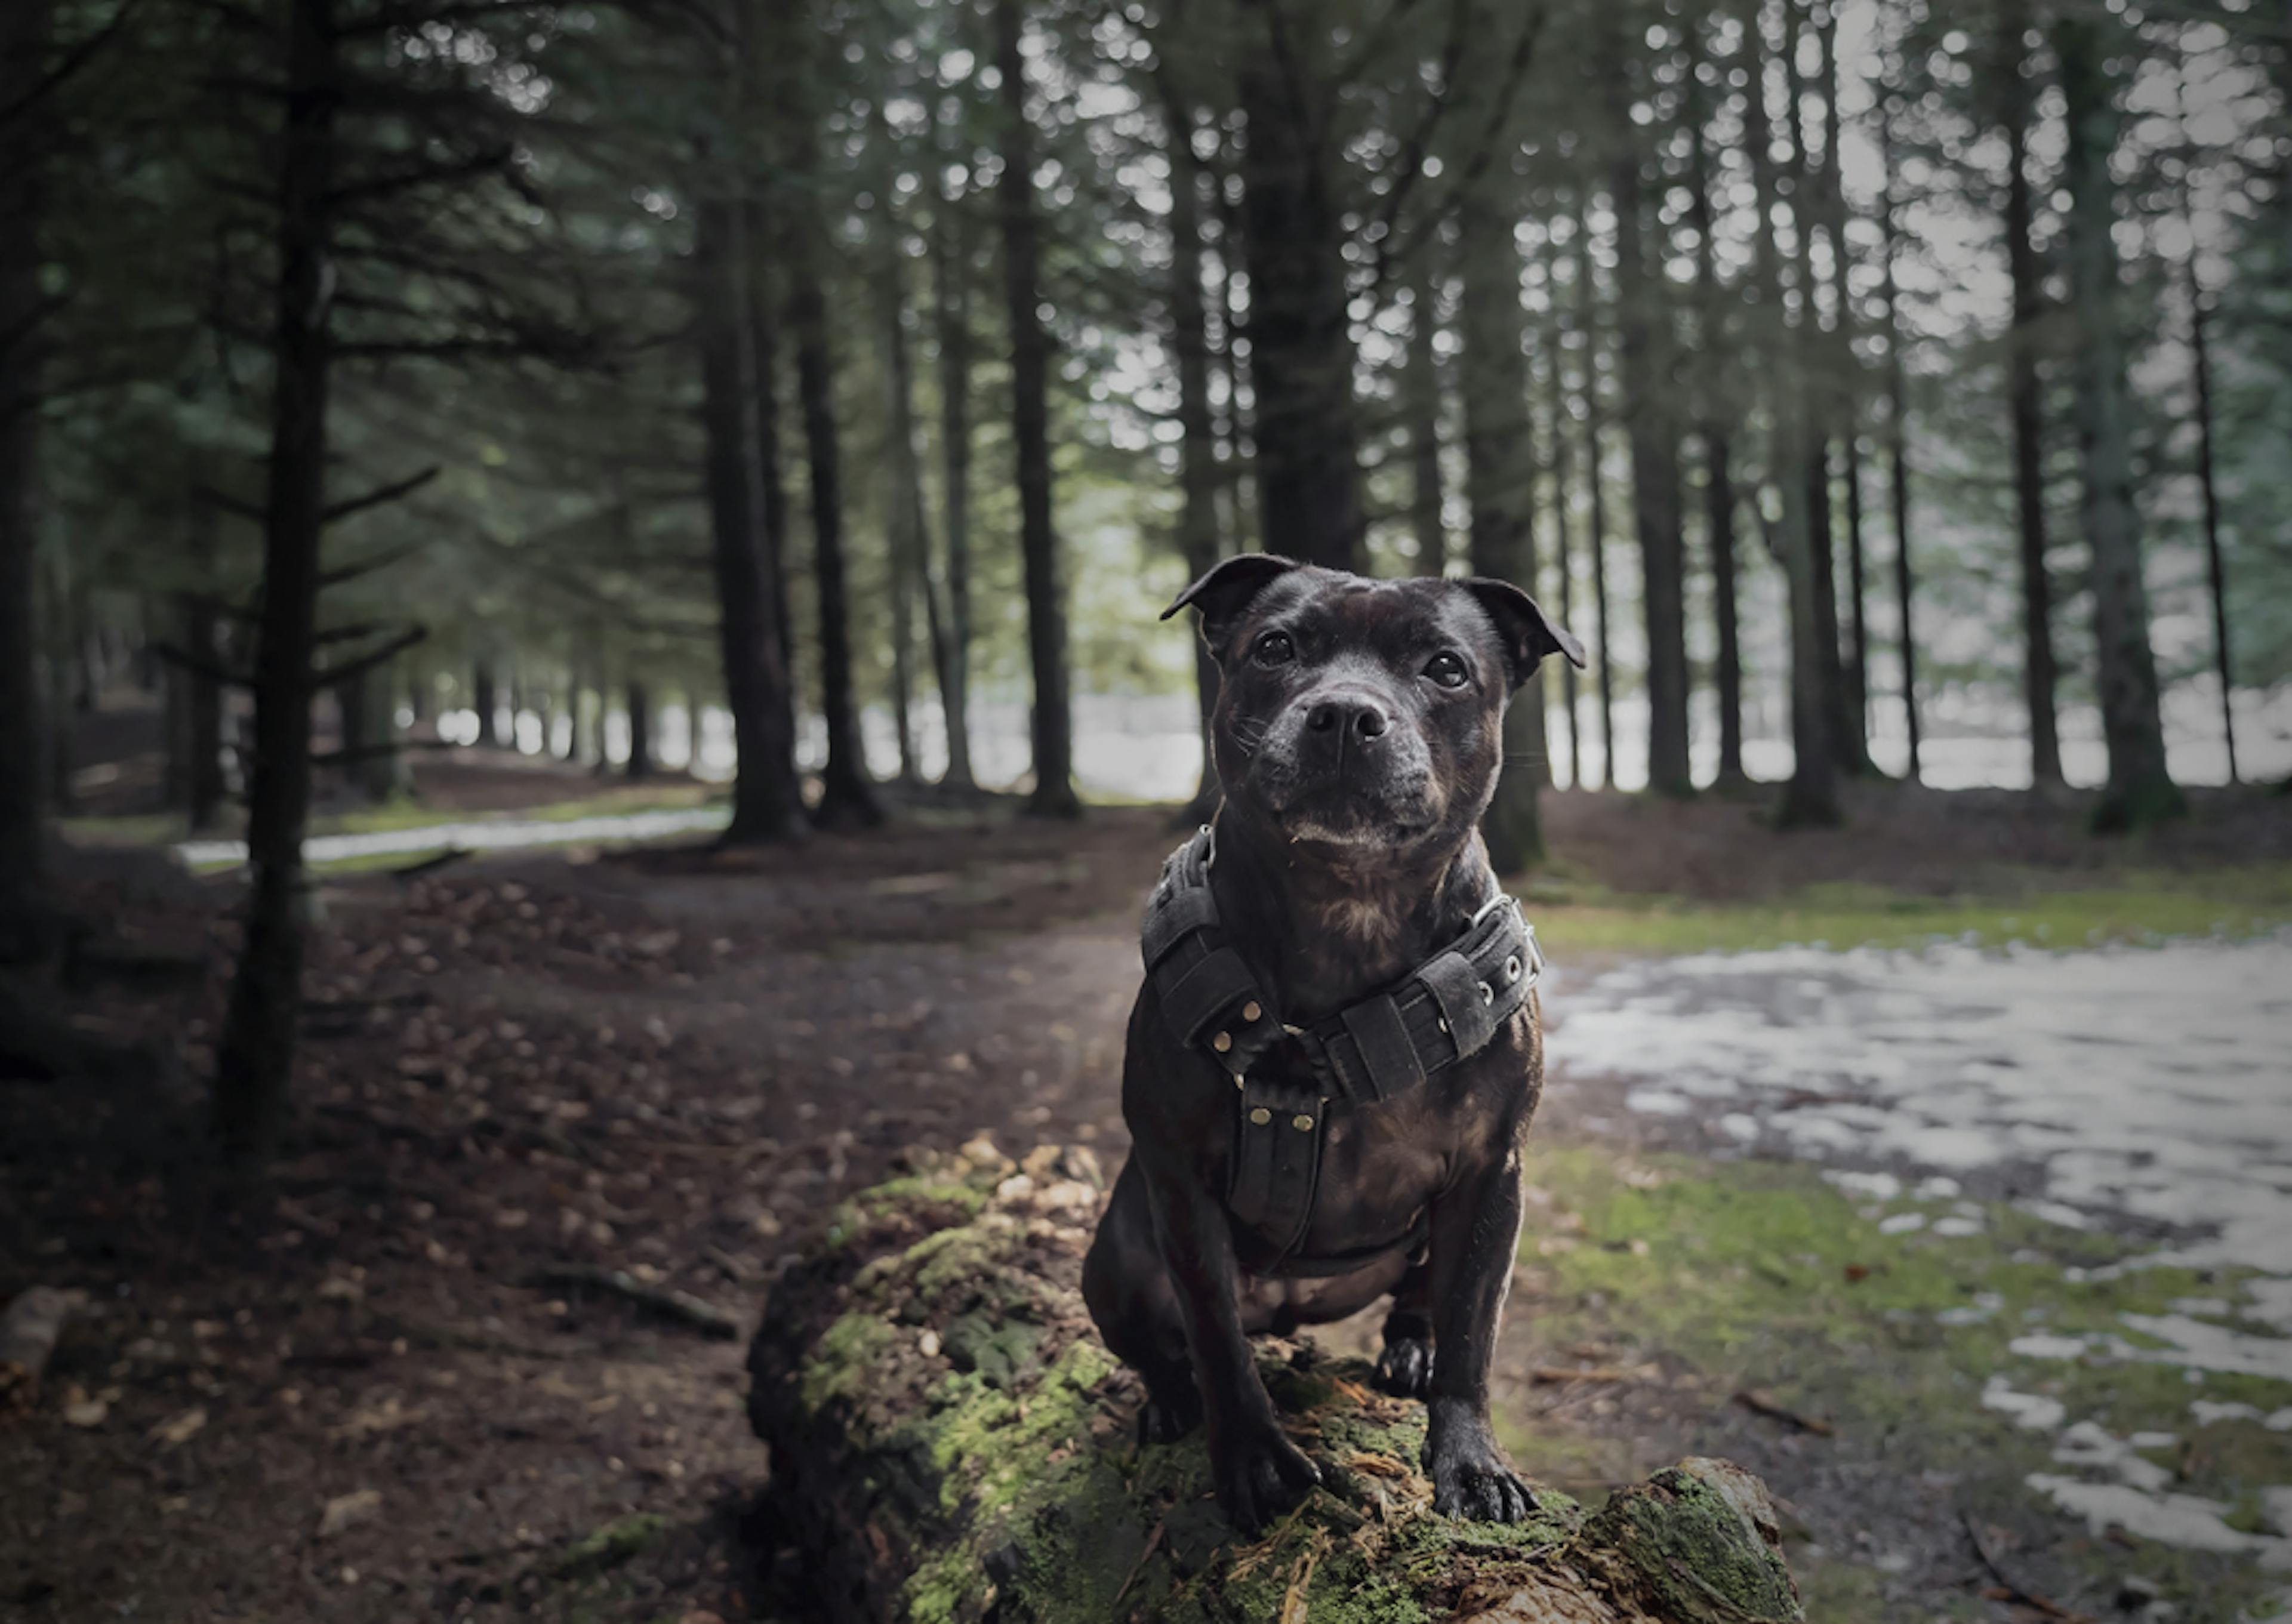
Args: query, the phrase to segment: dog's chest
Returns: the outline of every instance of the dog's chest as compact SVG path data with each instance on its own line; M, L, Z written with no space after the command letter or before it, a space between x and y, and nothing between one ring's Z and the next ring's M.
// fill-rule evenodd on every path
M1466 1091L1432 1085L1390 1101L1357 1105L1319 1099L1307 1072L1276 1063L1237 1093L1227 1202L1245 1264L1264 1272L1313 1274L1343 1272L1380 1255L1422 1241L1428 1208L1457 1169L1459 1147L1485 1140L1484 1108Z

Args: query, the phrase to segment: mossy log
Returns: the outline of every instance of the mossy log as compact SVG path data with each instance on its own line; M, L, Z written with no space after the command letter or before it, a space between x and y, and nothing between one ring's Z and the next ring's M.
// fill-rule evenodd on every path
M1279 1338L1260 1343L1260 1366L1294 1435L1320 1464L1327 1484L1259 1541L1239 1539L1216 1508L1202 1438L1143 1449L1134 1441L1141 1388L1097 1341L1078 1291L1080 1264L1103 1190L1087 1151L1039 1150L1019 1167L977 1140L959 1156L926 1163L841 1208L824 1241L774 1286L749 1359L751 1422L771 1448L771 1508L803 1552L820 1615L838 1620L1022 1624L1390 1624L1453 1618L1554 1624L1778 1624L1802 1617L1763 1486L1725 1462L1691 1459L1590 1509L1543 1487L1531 1521L1508 1527L1435 1515L1419 1465L1423 1406L1375 1393L1367 1366Z

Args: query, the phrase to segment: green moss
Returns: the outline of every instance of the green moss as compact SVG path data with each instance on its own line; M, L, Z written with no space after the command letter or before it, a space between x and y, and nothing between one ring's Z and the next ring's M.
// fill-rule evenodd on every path
M1755 1504L1755 1486L1732 1469L1712 1463L1692 1463L1659 1473L1647 1483L1619 1491L1593 1520L1593 1531L1633 1569L1638 1583L1657 1601L1656 1613L1678 1624L1793 1624L1802 1617L1789 1575L1758 1524L1771 1515Z
M667 1518L655 1514L636 1514L597 1529L569 1548L554 1564L553 1574L560 1579L574 1579L598 1574L629 1560L654 1541L669 1526Z
M895 1328L879 1314L857 1310L838 1319L823 1334L804 1368L802 1388L804 1409L815 1411L837 1398L854 1399L866 1391L877 1374L876 1364L898 1337Z

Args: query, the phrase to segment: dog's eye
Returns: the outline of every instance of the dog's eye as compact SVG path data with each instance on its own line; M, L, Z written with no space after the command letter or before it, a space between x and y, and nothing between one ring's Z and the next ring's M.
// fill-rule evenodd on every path
M1254 649L1254 656L1261 665L1274 666L1288 663L1295 658L1295 652L1293 641L1287 634L1277 631L1264 633L1257 641Z
M1469 672L1463 659L1453 651L1443 651L1432 658L1424 669L1424 675L1444 688L1456 689L1465 686L1469 679Z

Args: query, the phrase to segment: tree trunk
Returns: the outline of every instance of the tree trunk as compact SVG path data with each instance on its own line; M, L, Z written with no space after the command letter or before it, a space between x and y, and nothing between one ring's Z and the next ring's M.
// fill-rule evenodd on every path
M1537 475L1522 336L1521 264L1513 227L1518 196L1509 164L1498 160L1459 211L1460 348L1458 376L1463 408L1472 569L1476 575L1509 581L1533 594L1537 586L1532 519ZM1512 699L1504 723L1504 761L1494 799L1481 821L1491 860L1499 874L1513 875L1543 860L1537 792L1549 775L1541 677L1537 673Z
M719 611L719 644L724 693L732 721L735 755L732 814L722 840L740 844L801 839L808 829L795 758L787 656L779 628L786 623L760 525L766 497L760 457L766 432L759 423L763 402L752 325L754 281L745 209L737 200L710 196L699 203L694 265L694 332L700 347L712 562Z
M1610 634L1610 617L1605 566L1605 547L1608 533L1602 448L1603 418L1599 364L1602 327L1583 192L1578 190L1574 200L1574 259L1584 355L1581 384L1586 448L1586 476L1588 484L1590 531L1587 540L1596 625L1596 688L1602 745L1601 772L1594 788L1613 784L1615 753L1612 672Z
M1674 410L1675 362L1659 267L1650 271L1641 192L1641 155L1628 132L1620 136L1626 147L1610 165L1611 191L1618 224L1618 305L1623 381L1632 453L1635 519L1642 565L1643 602L1648 644L1646 686L1650 706L1649 788L1674 797L1691 795L1684 617L1684 565L1678 462L1678 433Z
M1200 198L1204 168L1192 145L1194 110L1176 83L1175 70L1166 65L1158 74L1171 164L1171 343L1178 376L1182 507L1178 521L1178 545L1190 578L1198 579L1215 566L1221 549L1217 510L1216 428L1211 401L1207 303L1204 290ZM1205 641L1194 638L1196 687L1203 749L1201 773L1183 818L1189 824L1206 820L1217 806L1220 795L1210 731L1220 673Z
M1831 827L1843 822L1824 705L1819 578L1812 556L1806 449L1800 441L1803 416L1792 398L1791 385L1770 383L1764 392L1769 426L1768 480L1780 495L1783 513L1780 535L1770 539L1786 572L1788 606L1793 767L1778 817L1784 827ZM1757 219L1753 242L1753 278L1762 319L1755 347L1780 359L1791 348L1781 296L1780 258L1772 227L1779 191L1767 98L1767 72L1758 0L1745 7L1745 57L1749 77L1745 114L1746 142L1752 162Z
M890 188L881 198L880 222L886 238L878 275L878 318L884 346L887 428L891 457L886 529L890 568L895 724L898 730L901 781L914 786L922 779L913 712L915 693L915 610L919 596L926 601L925 618L934 669L945 668L944 634L938 614L931 608L927 562L932 551L924 508L921 461L916 441L912 352L908 343L907 271ZM877 139L890 149L894 138L878 99L876 117Z
M1860 436L1851 429L1844 443L1844 469L1848 571L1849 644L1845 666L1847 705L1854 722L1853 733L1867 753L1869 712L1868 664L1867 561L1865 553L1861 445Z
M1449 560L1440 430L1441 384L1437 350L1439 288L1433 263L1439 242L1428 229L1425 239L1411 246L1409 262L1410 327L1403 384L1405 427L1411 475L1410 521L1420 573L1436 577L1446 574Z
M1081 805L1073 785L1072 723L1069 686L1065 589L1054 517L1047 399L1051 340L1041 321L1038 230L1034 193L1034 157L1024 55L1022 0L995 0L996 56L1002 80L1001 174L998 179L1012 360L1013 434L1034 699L1031 731L1036 783L1027 806L1036 815L1078 817Z
M2185 277L2191 309L2191 349L2198 430L2197 470L2200 489L2215 656L2230 784L2240 782L2232 704L2233 689L2231 645L2225 597L2224 562L2220 533L2220 505L2215 475L2215 416L2208 333L2208 308L2198 266L2193 222Z
M827 745L817 820L826 826L869 827L881 821L881 812L866 772L854 690L850 630L850 606L843 538L839 432L833 401L834 375L824 291L809 251L792 255L789 269L793 284L789 318L796 345L798 389L806 436L814 539L821 680L821 704Z
M1573 555L1571 545L1573 488L1572 419L1564 370L1565 353L1561 331L1556 323L1546 327L1545 347L1549 362L1544 375L1551 434L1554 503L1554 551L1557 581L1557 605L1562 626L1570 625L1574 610ZM1570 788L1584 788L1577 668L1571 661L1560 661L1562 690L1562 720Z
M2032 237L2034 206L2027 148L2035 101L2022 75L2027 10L2014 4L2000 25L2003 60L1997 69L2005 89L2003 125L2009 152L2004 226L2012 288L2012 323L2007 343L2008 397L2012 425L2022 601L2025 705L2028 711L2033 783L2040 788L2062 783L2056 709L2057 669L2052 634L2052 590L2048 568L2039 335L2045 304L2042 273Z
M2056 20L2053 33L2065 104L2065 175L2071 199L2066 230L2076 342L2076 396L2082 469L2084 526L2091 555L2099 693L2110 770L2095 826L2110 830L2141 828L2186 812L2185 800L2167 773L2133 480L2118 258L2112 235L2118 211L2110 161L2118 143L2118 120L2098 23L2077 14Z
M480 656L473 665L472 695L478 724L478 742L492 747L499 747L504 743L499 716L499 698L492 657L488 654Z
M971 272L968 217L951 181L942 197L933 231L935 326L939 349L942 475L942 527L945 541L946 650L940 675L949 756L943 783L964 790L974 785L967 713L972 623L969 546L972 354L970 304Z
M628 748L623 775L632 781L650 778L655 768L652 739L652 702L648 684L633 675L626 679L625 688L627 725Z
M1264 549L1262 527L1252 521L1259 505L1247 497L1245 485L1254 485L1250 444L1253 438L1252 419L1242 405L1244 393L1254 393L1250 360L1237 294L1237 278L1246 278L1242 249L1242 208L1224 182L1240 168L1230 133L1221 144L1220 162L1211 177L1219 225L1217 256L1220 268L1217 329L1212 355L1226 385L1219 430L1224 476L1221 488L1227 507L1223 529L1234 553Z
M1805 487L1803 509L1808 534L1802 552L1816 575L1812 598L1820 683L1817 713L1838 770L1852 775L1868 771L1864 742L1852 707L1841 649L1829 430L1844 405L1836 376L1836 344L1822 327L1812 244L1824 222L1821 162L1813 157L1803 111L1817 87L1800 68L1800 6L1812 0L1783 0L1784 61L1790 109L1783 128L1788 140L1795 248L1795 279L1800 299L1796 344L1799 469ZM1835 235L1831 258L1837 258Z
M815 820L826 827L865 828L881 823L883 814L868 777L860 729L852 664L839 430L835 409L835 368L825 281L830 245L818 182L817 133L811 117L809 74L817 48L809 6L782 5L764 8L776 24L766 48L773 53L777 74L766 92L777 112L778 162L785 175L772 218L779 224L780 255L787 281L787 321L795 348L798 395L807 445L821 674L821 711L827 741Z
M1367 567L1364 515L1360 503L1353 376L1356 355L1350 334L1340 204L1334 196L1322 121L1300 61L1310 46L1277 0L1241 0L1251 30L1239 62L1239 100L1247 131L1243 154L1243 246L1249 291L1247 329L1255 396L1255 472L1264 550L1327 567L1363 571Z
M1921 725L1917 692L1913 569L1909 545L1911 495L1908 448L1908 393L1899 288L1895 270L1899 244L1899 224L1894 190L1895 158L1889 91L1880 88L1879 145L1882 167L1882 290L1886 351L1887 446L1894 546L1893 565L1899 627L1901 692L1908 746L1907 779L1915 784L1920 778Z
M35 610L41 520L39 415L42 395L41 190L37 143L45 127L39 120L20 118L0 125L0 963L44 957L52 945L55 922L48 866L48 707L41 674L41 642ZM0 9L0 107L10 106L37 85L45 69L52 0L15 0Z
M1713 573L1713 610L1716 643L1714 675L1720 738L1717 779L1722 784L1743 781L1740 652L1731 439L1728 428L1740 408L1727 384L1732 356L1723 313L1727 295L1719 282L1715 263L1715 228L1700 70L1706 59L1702 20L1691 18L1685 26L1689 49L1684 91L1688 138L1690 220L1696 235L1696 292L1699 320L1697 403L1701 416L1698 432L1704 459L1706 531Z
M286 1121L302 995L305 891L303 849L311 792L311 699L327 451L332 292L330 200L339 95L333 0L292 0L287 10L287 58L282 138L279 143L271 428L264 512L263 575L254 663L254 719L247 836L251 875L244 942L219 1043L214 1121L226 1158L241 1168L259 1165L273 1155Z
M1822 109L1820 157L1813 179L1815 204L1829 246L1829 279L1835 311L1826 385L1829 419L1839 432L1848 565L1848 648L1842 657L1842 671L1834 702L1842 772L1864 778L1876 775L1868 748L1867 602L1860 480L1861 368L1854 346L1855 311L1849 275L1853 253L1840 172L1839 67L1836 50L1838 5L1825 1L1813 11L1818 47L1819 104Z
M771 241L771 217L762 202L752 198L745 214L747 279L745 290L754 377L752 390L755 463L758 477L757 537L781 667L779 710L772 723L790 740L790 772L796 784L797 804L801 806L801 772L792 764L798 706L796 653L787 569L789 530L787 492L782 472L779 389L779 308L772 296L768 257L759 246Z
M1008 1624L1261 1624L1311 1618L1530 1620L1554 1624L1788 1624L1802 1618L1772 1507L1758 1481L1725 1462L1694 1458L1616 1492L1595 1512L1541 1484L1529 1522L1508 1529L1434 1515L1421 1467L1424 1407L1378 1394L1364 1361L1328 1358L1306 1341L1261 1340L1256 1361L1278 1410L1320 1466L1324 1483L1261 1541L1239 1538L1215 1510L1204 1442L1136 1446L1138 1386L1096 1340L1078 1289L1082 1258L1100 1193L1089 1153L1042 1146L1020 1168L976 1140L961 1158L922 1160L917 1175L855 1198L834 1237L779 1277L748 1357L750 1421L771 1450L772 1515L806 1551L807 1615L842 1624L993 1617Z

